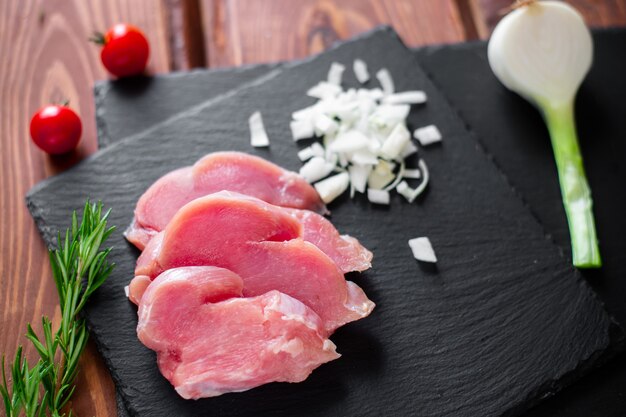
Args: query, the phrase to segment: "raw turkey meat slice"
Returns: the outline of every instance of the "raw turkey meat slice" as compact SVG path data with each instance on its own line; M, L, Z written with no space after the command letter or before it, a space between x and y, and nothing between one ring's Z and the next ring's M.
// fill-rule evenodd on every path
M281 206L315 211L321 213L326 213L326 208L314 188L295 172L288 171L270 162L258 157L238 152L216 152L205 156L193 165L170 172L159 179L141 196L136 205L133 221L125 232L125 237L142 251L151 238L165 227L176 212L184 205L193 199L223 190L234 191L253 196L270 203Z
M243 281L237 274L225 269L213 267L188 267L167 270L149 286L139 306L138 337L147 347L156 351L159 368L182 398L189 399L218 396L225 393L244 391L269 382L301 382L317 367L339 357L332 342L326 338L321 320L314 312L299 301L278 291L273 291L251 298L228 298L241 296Z
M136 279L145 281L145 275L153 279L163 271L184 266L199 265L210 265L229 269L241 276L244 282L243 296L257 296L272 290L278 290L303 302L320 316L326 329L330 333L340 326L368 315L375 306L357 285L344 279L343 274L334 261L317 247L301 238L301 223L286 210L266 204L250 197L223 192L194 200L180 209L163 232L154 238L140 257L135 271ZM130 284L130 298L139 301L146 286ZM140 292L133 292L134 288L139 288Z
M294 239L299 237L315 245L330 257L344 273L355 271L363 271L370 268L373 254L359 243L357 239L347 235L340 235L331 222L319 214L308 210L288 209L272 205L250 196L228 191L222 191L209 196L217 199L205 201L204 211L214 215L221 210L240 211L239 215L230 221L229 242L242 238L247 242L252 240L256 241L269 240L277 241ZM149 245L145 249L138 262L136 273L142 273L142 266L146 259L154 259L156 254L160 249L160 244L163 238L162 234L157 234ZM202 215L198 215L195 220L199 221ZM248 213L242 218L243 212Z
M290 213L294 216L301 222L303 229L302 238L306 241L312 243L320 249L330 257L344 273L355 271L364 271L370 268L373 254L363 246L362 246L358 240L348 235L341 235L330 221L324 217L316 213L306 210L289 209Z

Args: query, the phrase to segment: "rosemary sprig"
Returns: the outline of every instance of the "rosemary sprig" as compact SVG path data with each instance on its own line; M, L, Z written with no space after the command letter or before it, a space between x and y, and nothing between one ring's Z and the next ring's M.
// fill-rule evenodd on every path
M26 336L34 346L39 355L39 359L31 368L20 346L11 365L6 370L4 355L2 359L2 378L0 389L7 417L16 417L23 412L26 417L52 416L57 417L65 416L64 410L75 389L74 381L78 371L78 362L88 339L88 333L84 321L79 315L90 295L103 284L114 268L114 264L109 263L107 259L111 249L100 250L101 246L113 231L115 227L107 227L108 210L104 214L101 202L94 204L86 201L80 225L76 212L73 212L71 227L66 231L63 241L60 232L58 238L58 249L49 251L53 277L57 288L62 316L59 328L54 333L52 323L47 316L42 318L43 335L37 335L29 323ZM73 415L70 409L67 416Z

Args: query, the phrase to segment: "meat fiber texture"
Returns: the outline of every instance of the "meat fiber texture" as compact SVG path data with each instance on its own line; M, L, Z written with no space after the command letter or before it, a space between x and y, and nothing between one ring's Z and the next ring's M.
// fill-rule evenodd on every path
M361 288L343 277L344 270L363 270L369 267L372 254L354 239L342 237L325 218L310 212L304 213L275 206L249 196L225 191L196 199L182 207L174 216L164 230L153 238L138 260L133 281L130 286L130 298L136 302L142 300L142 292L151 287L151 281L164 271L185 266L209 265L228 269L239 275L244 282L243 293L244 297L256 297L273 290L286 294L302 302L320 316L326 334L330 334L340 326L367 316L374 307Z
M219 396L224 393L244 391L269 382L301 382L318 366L339 357L333 344L324 333L324 328L319 316L298 300L275 290L255 297L241 298L244 292L244 281L236 274L226 269L208 266L173 268L163 273L147 288L139 307L138 336L145 345L157 352L159 369L184 399Z
M239 152L215 152L204 157L193 165L170 172L155 182L138 200L133 221L125 233L128 240L142 251L154 235L164 229L174 215L182 206L196 198L224 190L234 191L255 197L275 205L310 210L321 213L326 213L326 208L314 188L295 172L288 171L270 162L258 157Z

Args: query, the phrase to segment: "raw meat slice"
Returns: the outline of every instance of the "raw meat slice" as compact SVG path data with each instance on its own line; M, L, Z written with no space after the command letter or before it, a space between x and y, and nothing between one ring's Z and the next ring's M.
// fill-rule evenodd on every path
M344 273L355 271L364 271L370 268L373 254L363 246L362 246L358 240L348 235L341 235L330 221L324 217L316 213L306 210L291 209L290 212L302 223L303 229L302 238L306 241L312 243L320 249L331 258Z
M289 171L261 158L238 152L217 152L205 156L192 166L179 169L166 174L154 183L140 198L135 209L133 221L125 233L126 239L142 250L156 233L163 230L175 213L185 204L193 199L223 190L234 191L253 196L272 204L287 207L312 210L321 213L326 213L326 209L315 189L296 173Z
M139 306L138 337L147 347L156 351L160 370L184 399L194 399L217 396L225 393L244 391L269 382L301 382L318 366L339 357L332 342L325 337L322 322L314 312L296 299L276 291L250 298L221 298L241 296L242 279L234 273L225 269L213 267L187 267L167 270L149 286Z
M299 300L311 308L322 318L326 329L329 333L344 324L367 316L375 306L357 285L344 279L343 274L332 259L314 245L300 238L301 223L285 209L276 208L249 197L226 192L222 192L194 200L180 209L163 232L153 239L138 260L135 275L143 279L147 276L153 279L166 270L183 266L200 265L210 265L229 269L240 275L244 282L244 296L256 296L272 290L278 290ZM143 294L132 292L136 286L130 285L131 299L140 300Z
M373 254L360 244L358 240L346 235L340 235L331 222L322 216L309 210L287 209L269 204L256 198L234 192L222 191L211 196L222 200L207 200L205 210L214 214L222 210L238 211L240 213L230 220L229 242L234 243L236 239L242 238L246 241L279 240L288 240L300 237L318 247L331 258L344 273L355 271L363 271L370 268ZM154 259L160 248L163 236L158 233L145 249L138 262L136 273L141 273L141 267L147 259ZM201 220L202 215L196 215L197 222ZM255 229L256 236L248 234ZM241 207L233 207L234 203Z

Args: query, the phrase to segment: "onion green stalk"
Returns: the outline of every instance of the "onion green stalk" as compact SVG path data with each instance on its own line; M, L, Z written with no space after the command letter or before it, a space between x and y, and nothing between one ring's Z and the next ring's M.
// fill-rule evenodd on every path
M591 192L586 177L577 137L574 116L574 103L576 94L591 65L593 45L590 33L579 13L569 5L555 1L521 1L513 11L503 18L494 30L488 46L489 63L495 75L507 88L519 94L537 107L543 116L549 131L559 178L563 202L569 225L574 265L579 268L596 268L602 265L592 208Z

